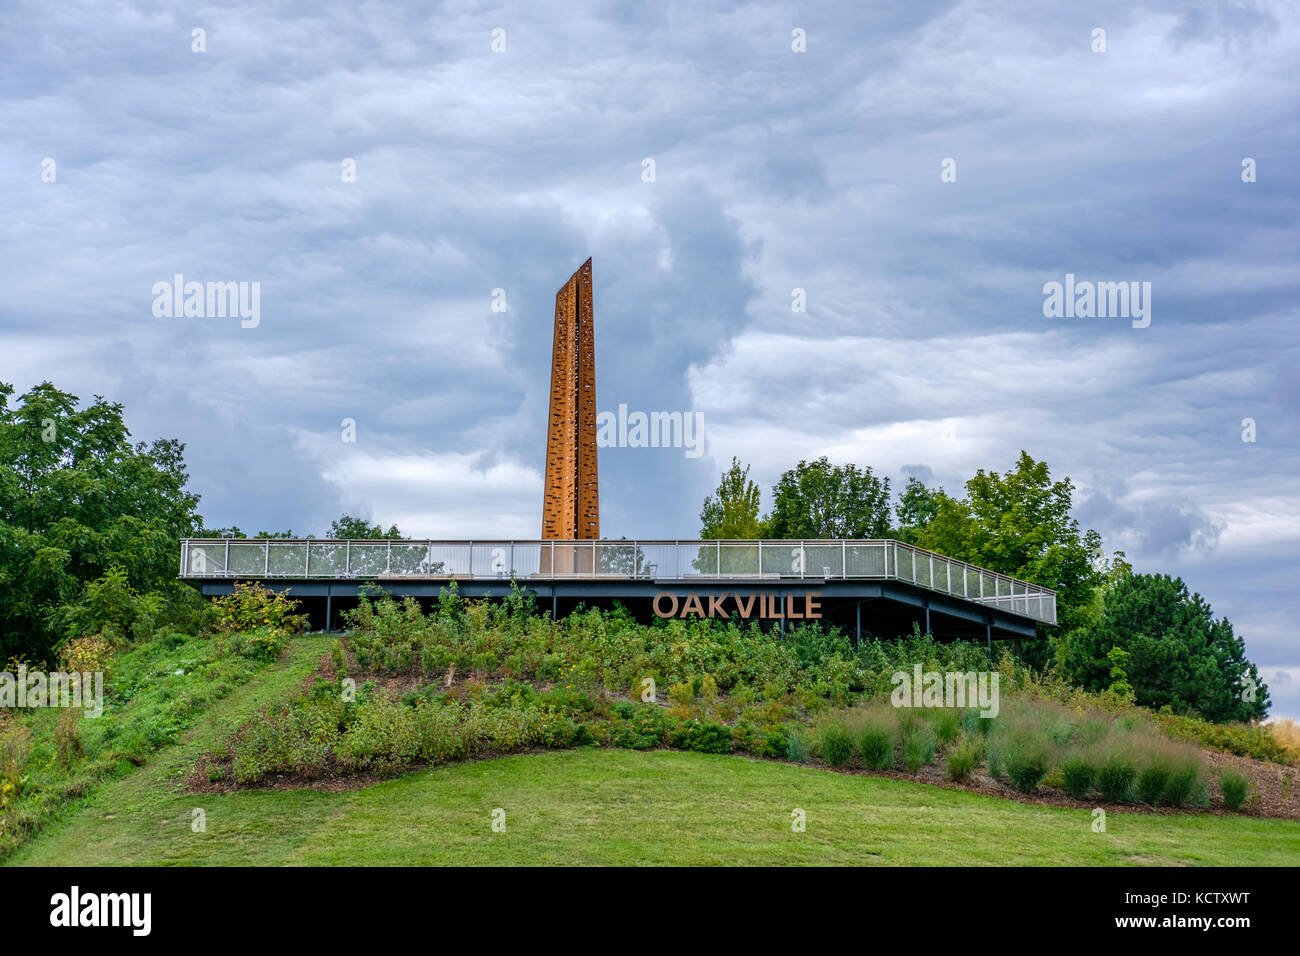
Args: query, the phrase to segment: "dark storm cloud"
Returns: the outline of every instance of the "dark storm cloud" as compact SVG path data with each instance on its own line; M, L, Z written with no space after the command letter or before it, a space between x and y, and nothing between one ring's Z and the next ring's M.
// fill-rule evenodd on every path
M848 3L815 10L792 4L429 4L7 5L0 17L0 170L4 183L0 377L24 389L41 380L123 402L136 438L181 437L210 524L320 532L345 507L425 536L537 534L554 291L588 255L595 257L598 408L703 412L707 455L688 459L680 449L601 449L603 530L607 535L691 537L702 498L734 453L765 487L801 457L858 461L902 483L910 473L957 494L976 468L1007 470L1022 447L1077 483L1078 516L1143 569L1178 572L1233 620L1259 662L1294 677L1294 555L1300 545L1297 312L1300 190L1290 172L1300 145L1294 72L1300 29L1293 4L1172 1L1146 4ZM1044 319L1042 286L1070 271L1081 279L1151 281L1153 322ZM154 317L151 287L179 272L191 280L260 282L262 322ZM40 182L42 159L57 161L57 183ZM1294 679L1278 706L1300 714ZM192 29L206 29L207 53L191 52ZM1240 181L1245 157L1256 161L1258 182ZM956 160L957 182L940 182L943 160ZM1096 27L1106 29L1107 53L1090 50ZM1244 418L1256 420L1257 442L1241 442ZM805 30L807 53L791 51L794 29ZM495 28L505 30L506 53L490 51ZM357 442L343 442L344 419L356 421ZM356 160L356 183L341 181L347 158Z

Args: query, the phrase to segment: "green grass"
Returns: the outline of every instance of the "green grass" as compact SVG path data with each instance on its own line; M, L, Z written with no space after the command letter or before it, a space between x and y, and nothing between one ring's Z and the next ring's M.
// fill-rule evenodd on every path
M336 793L306 790L186 794L185 779L197 757L220 743L240 719L283 696L310 674L329 646L319 637L296 638L281 661L258 672L198 717L182 740L159 751L142 767L102 784L17 851L7 863L29 865L835 864L930 865L1085 864L1289 865L1300 859L1300 821L1116 811L1108 816L1106 833L1092 833L1090 811L1038 807L966 792L732 756L680 752L589 749L522 755L415 772L362 789ZM191 832L194 808L206 812L206 833ZM791 831L793 809L806 812L806 833ZM492 832L492 810L505 810L506 832Z
M330 642L318 634L294 638L280 661L270 666L239 658L214 660L211 639L193 637L154 641L123 654L115 668L104 717L79 722L88 757L66 772L57 764L51 740L58 713L49 709L24 715L35 735L28 771L30 783L21 807L41 831L57 831L64 820L84 820L84 814L94 815L105 800L123 799L134 793L174 789L185 777L198 755L229 735L241 719L262 706L276 702L316 669ZM15 834L0 834L0 851L8 852L23 839ZM146 765L138 770L121 752L129 753Z
M344 794L307 791L247 792L221 796L179 794L146 768L58 830L35 840L12 861L28 865L173 864L191 865L860 864L912 865L1053 864L1116 865L1133 864L1288 865L1300 858L1300 823L1249 818L1111 813L1106 834L1092 833L1090 812L1036 807L960 791L735 757L678 752L588 749L517 756L422 771ZM195 835L189 827L192 807L206 810L207 832ZM807 832L791 832L791 811L805 810ZM505 809L506 831L492 832L492 810Z

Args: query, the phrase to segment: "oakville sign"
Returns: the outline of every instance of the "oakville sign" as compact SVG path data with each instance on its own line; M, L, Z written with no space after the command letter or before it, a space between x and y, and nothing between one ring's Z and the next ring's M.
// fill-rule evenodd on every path
M743 619L755 618L769 619L816 620L821 618L820 592L812 592L802 595L776 594L772 593L708 592L702 596L693 590L682 600L670 592L662 591L653 596L652 605L655 615L662 618L685 617L689 614L700 616L730 618L734 610Z

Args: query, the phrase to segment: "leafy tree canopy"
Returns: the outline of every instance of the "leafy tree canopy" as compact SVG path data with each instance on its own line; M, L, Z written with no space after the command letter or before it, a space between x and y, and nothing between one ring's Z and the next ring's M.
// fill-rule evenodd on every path
M1067 478L1053 482L1047 466L1022 451L1015 467L1003 474L980 470L965 484L966 496L959 500L937 491L926 497L915 491L914 495L933 516L912 533L917 546L1048 587L1058 591L1058 618L1064 630L1077 626L1102 578L1100 534L1091 530L1082 533L1071 514L1073 483Z
M800 461L796 467L783 473L775 486L773 512L768 520L767 537L788 539L837 538L860 539L887 537L890 530L890 479L875 477L870 467L860 468L854 464L832 465L825 456L812 462Z
M760 503L760 492L757 486L749 477L749 465L742 466L734 456L731 466L722 476L715 494L706 496L701 513L701 539L751 539L764 536L763 522L759 519Z
M893 535L902 541L915 544L917 535L921 529L928 525L938 512L940 498L944 495L943 488L931 489L916 477L909 477L894 510L899 524Z
M1132 687L1137 704L1156 709L1167 705L1176 712L1192 711L1211 721L1239 721L1263 717L1267 712L1268 688L1260 681L1256 666L1245 658L1244 644L1226 619L1214 619L1210 605L1197 594L1190 594L1182 579L1166 575L1119 573L1103 588L1100 617L1066 634L1062 642L1062 665L1066 678L1088 690L1101 691L1111 684L1113 662L1122 658L1126 680Z
M175 439L133 444L122 417L122 406L97 397L87 408L79 409L79 399L45 381L11 404L14 387L0 382L0 658L19 654L34 660L46 660L67 624L62 605L79 601L86 585L116 568L121 574L113 579L136 592L177 589L177 540L195 533L202 524L196 512L198 496L188 491L182 444Z
M351 516L345 513L339 518L333 521L325 537L335 539L400 539L404 537L394 523L385 532L380 524L371 524L365 519Z

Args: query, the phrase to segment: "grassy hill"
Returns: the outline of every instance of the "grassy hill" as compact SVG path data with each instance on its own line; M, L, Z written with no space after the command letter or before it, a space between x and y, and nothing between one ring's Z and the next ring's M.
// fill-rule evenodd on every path
M591 747L450 764L347 790L287 789L194 794L188 787L194 763L260 707L279 698L314 672L330 643L318 637L296 638L278 663L262 667L198 715L188 728L138 766L104 779L67 807L5 862L22 865L617 864L880 864L884 865L1091 864L1293 865L1300 857L1300 822L1233 816L1155 814L1138 810L1109 813L1106 833L1094 833L1090 811L1037 806L951 789L736 756L656 750L643 752ZM792 813L797 807L805 812L806 832L792 832ZM505 810L505 832L492 832L492 811ZM205 814L204 832L191 829L196 808Z

